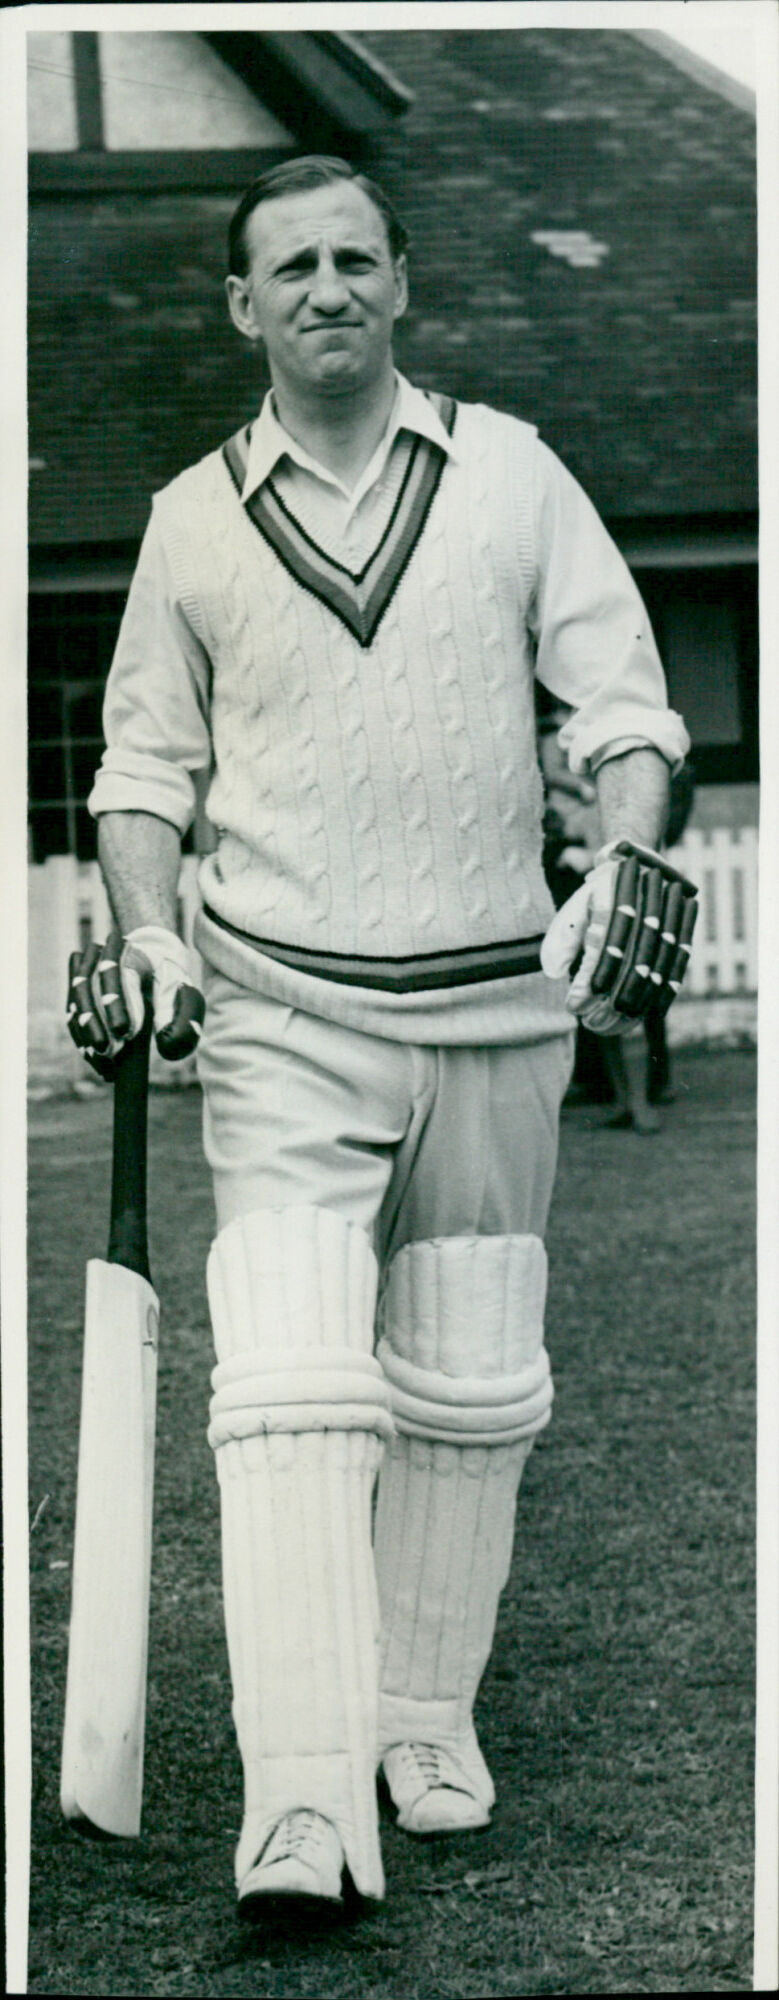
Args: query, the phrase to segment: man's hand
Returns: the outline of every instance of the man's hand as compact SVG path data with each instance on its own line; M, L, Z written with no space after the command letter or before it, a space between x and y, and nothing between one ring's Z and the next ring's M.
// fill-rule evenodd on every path
M542 970L555 979L574 968L566 1005L590 1030L605 1035L625 1033L651 1009L664 1014L677 994L686 969L697 912L696 889L654 850L618 840L601 849L583 885L558 911L541 946Z
M83 952L70 955L67 1015L71 1038L90 1064L104 1079L113 1076L113 1058L124 1043L137 1034L143 1024L146 994L153 1007L155 1038L161 1056L173 1062L191 1054L199 1041L205 1009L204 999L195 982L191 954L176 934L163 926L151 924L132 930L125 939L115 930L104 947L93 943Z

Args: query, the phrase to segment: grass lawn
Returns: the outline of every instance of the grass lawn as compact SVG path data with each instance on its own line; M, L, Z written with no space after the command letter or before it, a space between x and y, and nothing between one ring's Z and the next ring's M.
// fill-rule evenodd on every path
M754 1058L749 1052L677 1052L674 1065L677 1100L652 1138L604 1129L604 1110L566 1107L550 1239L548 1338L557 1389L554 1420L531 1454L521 1490L514 1564L476 1717L499 1797L490 1829L476 1835L418 1843L383 1822L387 1901L372 1915L325 1938L246 1931L236 1920L231 1867L242 1797L222 1625L216 1479L205 1435L211 1351L203 1273L213 1223L195 1089L151 1097L152 1267L162 1306L144 1826L139 1842L86 1840L61 1821L58 1802L80 1389L84 1261L103 1252L110 1135L109 1093L30 1106L29 1339L33 1740L33 1828L29 1986L31 1994L162 1995L338 1995L341 2000L435 2000L435 1996L738 1991L751 1987L754 1625Z

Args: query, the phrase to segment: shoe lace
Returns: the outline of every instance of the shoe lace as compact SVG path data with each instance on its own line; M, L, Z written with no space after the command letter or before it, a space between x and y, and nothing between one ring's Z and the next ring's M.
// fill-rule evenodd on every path
M271 1837L274 1860L281 1860L295 1854L316 1835L318 1815L311 1809L297 1809L285 1815L277 1824Z
M448 1775L441 1752L437 1746L424 1743L407 1743L402 1746L403 1760L415 1776L419 1770L429 1787L439 1787L451 1781L451 1771Z

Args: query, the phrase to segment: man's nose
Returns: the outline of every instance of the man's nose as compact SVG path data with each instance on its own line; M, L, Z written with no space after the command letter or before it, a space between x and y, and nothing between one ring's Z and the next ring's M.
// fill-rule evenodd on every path
M343 276L338 270L331 255L321 255L310 286L310 303L320 311L333 313L341 310L348 299L348 287Z

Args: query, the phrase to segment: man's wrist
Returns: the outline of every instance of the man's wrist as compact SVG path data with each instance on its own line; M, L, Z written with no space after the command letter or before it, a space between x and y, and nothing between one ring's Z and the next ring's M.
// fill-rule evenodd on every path
M604 845L623 838L656 851L666 823L670 788L669 766L660 751L645 745L610 759L599 768L596 779L599 813Z

